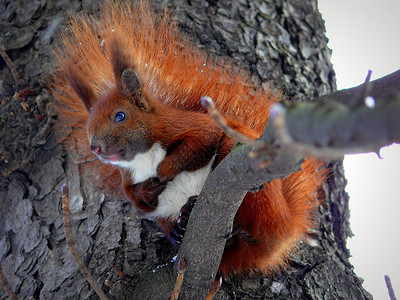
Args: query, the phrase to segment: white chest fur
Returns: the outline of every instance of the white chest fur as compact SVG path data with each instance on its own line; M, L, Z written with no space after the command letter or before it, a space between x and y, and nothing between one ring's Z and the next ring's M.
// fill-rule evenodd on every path
M133 182L136 183L143 182L149 178L157 176L157 168L160 163L165 159L166 155L166 151L159 143L155 143L147 152L138 154L130 161L119 161L115 162L115 164L125 168L129 169Z
M156 218L158 217L176 219L182 206L186 203L189 197L199 194L211 170L213 159L204 167L193 172L184 171L177 175L172 181L168 182L165 190L158 196L158 206L154 211L147 214L148 217ZM155 143L147 152L136 155L132 161L126 162L117 162L118 165L130 170L132 179L134 183L138 183L157 176L157 166L165 159L166 151L159 143Z

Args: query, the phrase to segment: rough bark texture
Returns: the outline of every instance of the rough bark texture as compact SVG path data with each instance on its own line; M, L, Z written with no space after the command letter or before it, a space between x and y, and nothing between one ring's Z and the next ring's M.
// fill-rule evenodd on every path
M23 100L14 97L15 84L12 76L4 61L0 59L0 140L0 181L0 261L5 276L20 299L78 299L98 299L81 274L66 244L61 211L61 186L65 181L70 187L71 224L77 249L91 272L109 295L116 299L165 299L175 279L171 261L175 253L151 220L143 219L135 209L123 199L116 199L97 190L86 179L82 162L76 160L76 154L64 152L54 135L53 126L57 119L49 104L52 100L41 84L51 66L51 48L55 32L63 31L67 14L85 9L98 10L98 3L90 1L14 1L2 0L0 4L0 37L10 58L15 64L25 83L34 93ZM158 8L166 5L173 10L182 30L190 35L194 41L216 55L229 56L238 64L252 71L256 83L269 82L272 86L282 89L290 99L302 100L324 94L335 89L334 73L329 62L330 54L324 34L324 25L317 8L317 2L312 0L240 1L153 1ZM341 162L333 162L332 166L333 174L325 188L328 198L318 211L319 227L315 234L315 245L303 244L293 260L291 268L270 276L256 276L240 279L226 279L215 299L371 299L370 295L362 289L360 279L354 274L348 261L349 253L346 247L346 239L351 233L349 226L348 195L344 192L345 180ZM128 275L121 279L111 265ZM8 297L0 286L0 300ZM106 279L115 283L111 288L104 284Z

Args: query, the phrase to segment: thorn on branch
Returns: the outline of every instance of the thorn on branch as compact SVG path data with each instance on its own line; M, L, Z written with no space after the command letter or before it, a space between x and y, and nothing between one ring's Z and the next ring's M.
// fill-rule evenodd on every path
M14 293L9 285L9 284L4 275L2 269L1 265L0 268L0 279L4 288L11 300L18 300L18 299L15 293Z
M387 275L384 276L384 277L388 291L390 299L391 300L395 300L397 299L395 295L393 287L391 281L390 277Z
M67 243L73 255L73 257L77 264L89 283L95 291L101 300L108 300L107 296L106 296L97 282L88 269L80 256L77 251L74 243L71 229L69 211L69 203L68 199L69 189L67 185L63 183L62 190L62 206L64 222L64 226Z

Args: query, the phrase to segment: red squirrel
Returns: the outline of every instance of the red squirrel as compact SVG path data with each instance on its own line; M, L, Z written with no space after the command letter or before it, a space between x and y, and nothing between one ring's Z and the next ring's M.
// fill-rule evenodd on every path
M158 17L152 14L148 4L133 5L114 3L103 8L100 18L80 16L72 17L68 30L61 38L61 45L57 51L59 71L54 74L52 91L56 98L61 127L73 128L68 144L78 148L96 174L102 174L94 179L114 191L121 191L146 215L157 221L168 235L175 241L183 231L176 227L181 209L186 213L193 204L193 197L199 194L208 175L231 150L235 141L224 133L207 114L199 101L205 95L214 99L218 110L229 125L239 132L254 139L261 135L268 120L269 106L280 99L279 93L254 87L247 73L239 70L227 61L217 61L193 45L179 31L167 14ZM247 194L235 217L233 237L227 243L219 269L226 276L256 271L267 273L285 265L291 252L312 226L313 209L318 205L318 189L327 176L323 165L314 159L306 159L300 171L285 178L266 183L260 192Z

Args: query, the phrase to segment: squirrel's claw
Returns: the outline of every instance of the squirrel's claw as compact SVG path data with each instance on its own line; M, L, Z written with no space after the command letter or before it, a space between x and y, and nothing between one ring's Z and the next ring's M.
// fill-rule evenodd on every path
M178 247L181 245L186 229L190 214L197 200L197 196L193 196L188 199L188 200L186 204L181 208L179 216L175 224L171 230L171 231L169 236L174 246Z

